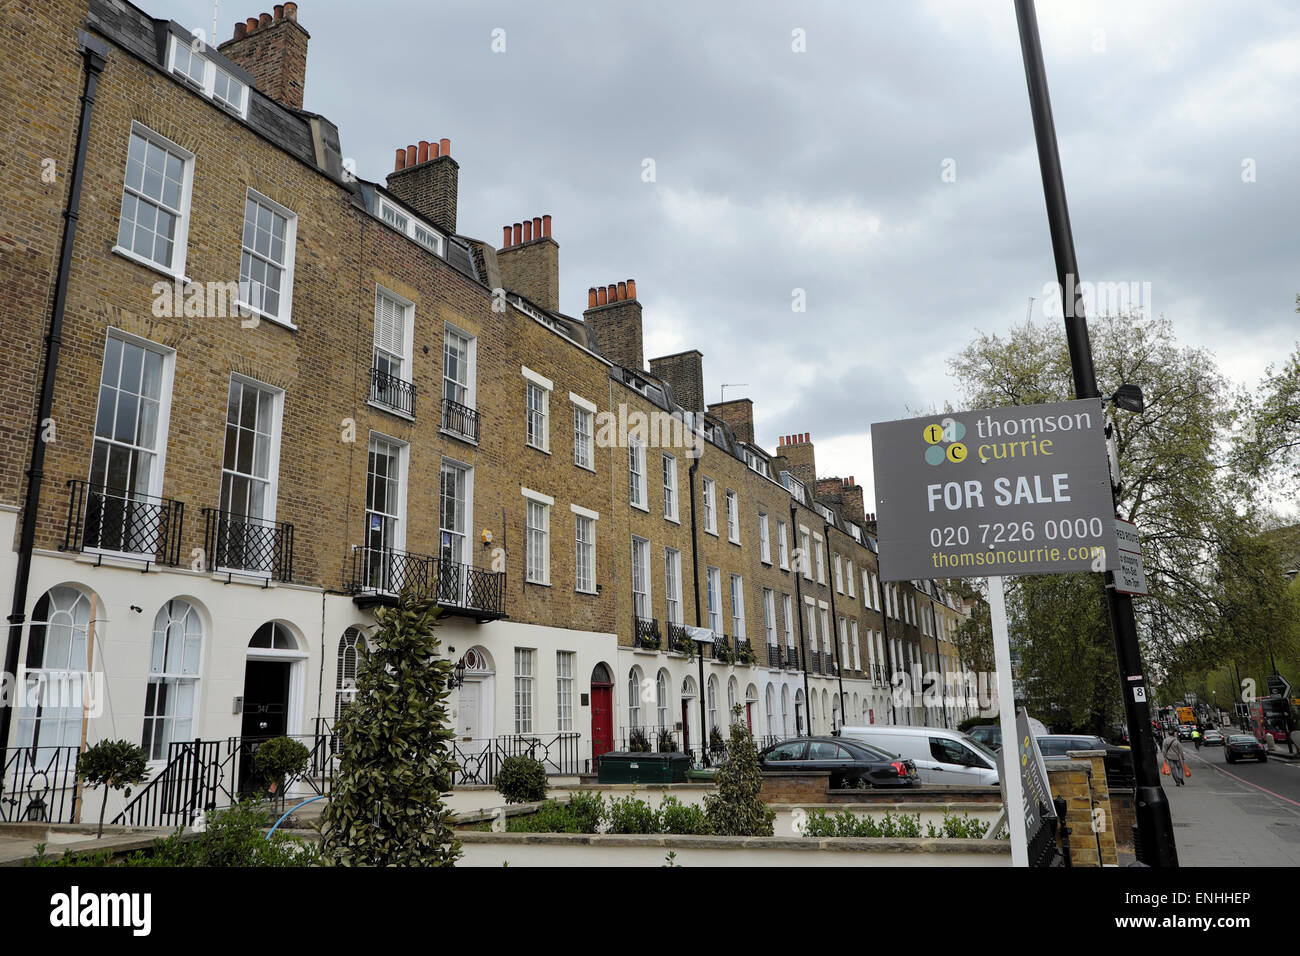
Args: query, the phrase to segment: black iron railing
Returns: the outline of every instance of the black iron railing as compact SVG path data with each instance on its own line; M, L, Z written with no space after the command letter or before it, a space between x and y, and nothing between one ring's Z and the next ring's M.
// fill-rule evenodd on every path
M618 739L618 749L625 751L665 753L672 752L683 752L681 734L674 725L660 725L628 726L621 727Z
M459 768L452 774L452 785L466 785L471 784L492 785L501 764L507 757L522 755L541 761L549 774L568 775L579 773L579 743L582 736L574 731L547 735L515 734L482 739L458 740L452 742L452 754Z
M659 649L662 643L661 637L657 620L642 618L634 615L634 630L633 635L634 647L644 649Z
M767 646L767 662L769 667L780 667L782 659L780 645L769 643Z
M735 640L735 663L745 663L756 662L757 658L753 651L752 646L749 640L745 638L737 637Z
M784 649L783 659L782 662L784 667L790 669L798 669L800 665L799 658L799 647L788 645Z
M730 640L725 634L721 635L715 635L715 639L712 645L712 659L724 661L734 661L734 654Z
M205 550L209 571L232 571L262 576L278 581L292 581L294 526L289 523L231 514L212 508L203 508L202 512L205 522Z
M817 650L808 651L807 659L808 661L807 668L810 673L822 673L821 652Z
M183 503L174 500L91 485L88 481L72 480L67 483L70 492L64 543L60 549L66 551L84 551L88 549L122 553L173 566L180 563L180 545L183 523Z
M694 643L684 625L667 622L667 650L671 652L684 653L694 650Z
M446 609L473 612L484 616L499 617L504 614L505 586L505 573L489 571L427 555L416 554L390 549L378 549L358 546L353 549L351 588L355 594L394 595L407 590L420 596L429 597Z
M60 746L14 747L0 752L0 821L67 823L76 822L78 795L76 774L79 751L78 745Z
M475 410L444 397L442 405L442 428L455 435L476 444L479 438L480 414Z
M377 368L372 368L370 397L372 401L412 417L415 413L416 386L410 382Z

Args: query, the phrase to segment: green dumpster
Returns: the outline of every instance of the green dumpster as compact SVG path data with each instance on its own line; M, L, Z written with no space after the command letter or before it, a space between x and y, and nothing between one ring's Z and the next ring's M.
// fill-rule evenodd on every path
M687 770L691 767L690 755L678 752L651 753L637 752L608 752L599 756L598 783L685 783Z

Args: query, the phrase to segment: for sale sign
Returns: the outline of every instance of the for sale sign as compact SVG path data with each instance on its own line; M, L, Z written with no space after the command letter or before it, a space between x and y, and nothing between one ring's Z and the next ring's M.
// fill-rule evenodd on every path
M882 580L1041 574L1107 570L1117 548L1101 400L1093 399L1042 405L984 409L872 425L872 436Z

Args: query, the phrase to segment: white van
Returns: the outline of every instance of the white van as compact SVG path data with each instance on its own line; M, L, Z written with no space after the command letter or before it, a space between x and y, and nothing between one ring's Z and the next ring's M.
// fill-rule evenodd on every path
M847 739L858 740L915 761L921 783L970 787L999 785L998 759L993 752L964 733L940 728L871 725L840 727L839 735Z

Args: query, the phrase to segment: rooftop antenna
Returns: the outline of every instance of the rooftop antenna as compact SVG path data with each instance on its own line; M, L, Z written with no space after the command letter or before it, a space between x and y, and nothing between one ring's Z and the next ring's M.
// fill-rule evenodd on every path
M748 387L748 383L724 383L720 385L720 403L725 402L725 389L728 387Z
M1032 310L1034 299L1036 297L1030 296L1028 300L1026 319L1027 323L1032 323Z

